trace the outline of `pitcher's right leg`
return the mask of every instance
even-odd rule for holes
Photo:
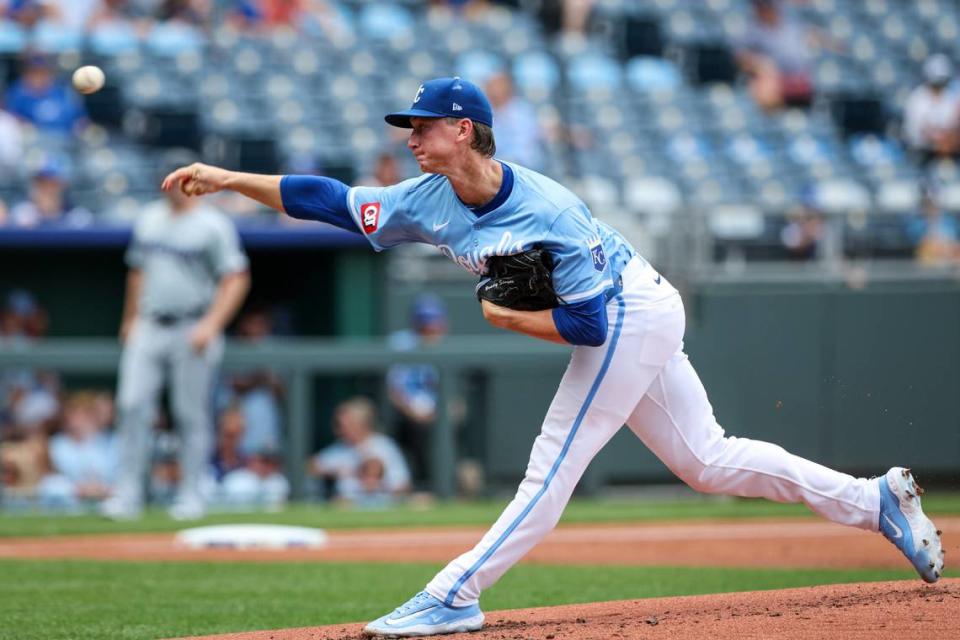
[[[700,492],[749,497],[761,497],[783,503],[804,503],[811,509],[831,521],[877,532],[880,500],[877,482],[839,472],[789,453],[777,445],[745,438],[727,437],[715,418],[702,383],[684,353],[679,350],[665,366],[628,420],[629,427],[660,460],[688,485]]]

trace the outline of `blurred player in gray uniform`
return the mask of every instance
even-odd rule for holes
[[[180,432],[180,485],[169,515],[178,520],[201,518],[206,510],[199,484],[209,459],[213,433],[211,391],[223,351],[223,330],[241,305],[249,289],[248,260],[240,244],[238,233],[230,219],[212,206],[170,190],[163,199],[148,205],[137,221],[125,259],[129,267],[120,337],[124,347],[119,373],[117,401],[121,467],[114,495],[102,504],[102,514],[113,519],[135,518],[140,514],[144,500],[144,487],[153,425],[160,393],[165,381],[169,386],[172,416]]]

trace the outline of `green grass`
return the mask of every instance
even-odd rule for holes
[[[196,524],[265,523],[319,527],[330,529],[357,528],[383,528],[476,525],[485,526],[493,523],[507,501],[485,501],[481,502],[440,504],[428,508],[400,507],[375,511],[341,509],[323,505],[300,504],[291,506],[279,513],[231,513],[213,514]],[[594,500],[580,499],[571,501],[564,514],[562,523],[603,523],[714,518],[791,517],[811,516],[810,512],[802,505],[783,505],[762,500],[702,498],[660,501],[638,499]],[[91,515],[72,516],[0,514],[0,537],[133,532],[154,532],[175,531],[183,528],[183,524],[172,520],[162,511],[147,511],[143,519],[135,522],[113,523]],[[924,497],[924,510],[933,515],[960,515],[960,494],[941,494]]]
[[[174,563],[0,560],[0,638],[23,640],[147,639],[363,621],[376,617],[403,601],[434,575],[439,566],[406,564],[386,565],[322,563]],[[489,610],[608,600],[794,587],[831,583],[916,578],[910,571],[863,571],[676,568],[574,567],[519,565],[484,594],[483,607]]]

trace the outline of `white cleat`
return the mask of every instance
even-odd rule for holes
[[[941,577],[944,567],[944,553],[941,540],[941,533],[922,511],[920,497],[924,492],[916,482],[909,469],[893,467],[882,477],[878,478],[881,500],[879,524],[880,532],[902,552],[911,562],[924,581],[934,583]]]

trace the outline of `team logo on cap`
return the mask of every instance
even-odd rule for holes
[[[361,220],[364,232],[370,234],[376,231],[378,227],[381,205],[378,201],[373,203],[366,203],[361,205]]]
[[[424,92],[424,85],[421,84],[418,89],[414,99],[413,102],[415,104],[419,101],[421,97]]]
[[[588,240],[588,247],[592,257],[595,270],[602,272],[606,264],[606,259],[601,240],[599,236],[594,236]]]

